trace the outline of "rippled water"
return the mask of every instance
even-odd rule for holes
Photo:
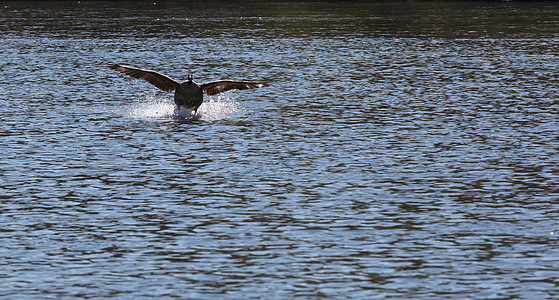
[[[554,298],[559,296],[559,249],[555,232],[559,229],[559,71],[559,4],[552,3],[309,3],[189,4],[73,1],[64,3],[34,2],[5,2],[0,8],[0,158],[0,298],[238,298]],[[272,87],[207,96],[197,119],[174,115],[173,95],[159,91],[145,82],[120,75],[106,67],[113,62],[153,69],[183,81],[191,71],[199,82],[229,78],[273,81]]]

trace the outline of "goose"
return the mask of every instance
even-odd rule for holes
[[[203,100],[204,93],[210,96],[234,89],[242,90],[251,89],[269,86],[270,82],[256,81],[222,80],[200,83],[196,83],[193,79],[193,75],[189,73],[187,81],[180,82],[155,71],[142,69],[118,64],[114,64],[109,68],[138,79],[144,79],[149,83],[162,90],[168,92],[175,92],[174,101],[178,110],[187,110],[196,113]]]

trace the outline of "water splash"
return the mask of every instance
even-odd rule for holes
[[[161,98],[154,96],[149,96],[143,101],[131,105],[128,110],[128,113],[131,117],[143,119],[159,119],[182,118],[194,118],[209,121],[213,121],[230,118],[242,112],[243,110],[239,103],[228,94],[225,94],[210,98],[206,98],[204,102],[199,108],[196,114],[185,111],[178,111],[172,100],[168,98]]]
[[[174,113],[175,105],[169,99],[154,97],[156,96],[150,96],[142,101],[130,105],[128,112],[131,117],[143,119],[151,119],[168,118],[172,117]]]
[[[209,121],[221,120],[231,118],[237,116],[243,112],[244,110],[240,103],[233,99],[229,93],[225,93],[217,96],[218,97],[206,98],[205,100],[198,110],[198,115],[199,113],[201,119]]]

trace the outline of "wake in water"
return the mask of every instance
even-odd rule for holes
[[[189,111],[178,110],[172,100],[167,98],[149,97],[140,103],[132,104],[128,112],[130,116],[143,119],[159,119],[176,118],[199,119],[208,121],[212,121],[230,118],[242,112],[242,109],[239,103],[234,100],[227,94],[223,94],[206,100],[199,108],[197,113],[195,114]]]

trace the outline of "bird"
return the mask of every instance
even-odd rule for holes
[[[187,81],[180,82],[158,72],[119,64],[113,64],[109,68],[138,79],[144,79],[149,83],[162,90],[168,92],[175,92],[174,101],[179,111],[184,110],[196,113],[198,109],[203,102],[203,93],[209,96],[235,89],[244,90],[270,86],[270,82],[262,81],[223,80],[212,81],[204,83],[198,83],[193,80],[193,75],[189,73]]]

